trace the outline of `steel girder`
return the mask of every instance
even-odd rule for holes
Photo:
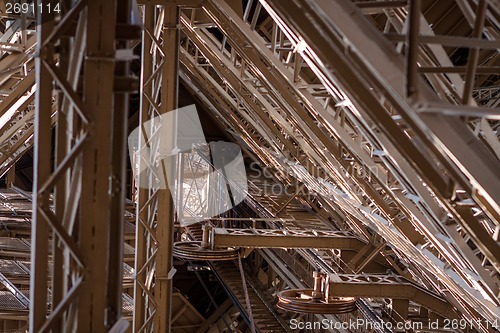
[[[68,1],[58,21],[55,12],[44,11],[40,16],[37,30],[35,140],[35,151],[31,269],[30,314],[30,332],[109,331],[124,332],[129,325],[122,315],[122,263],[125,172],[124,166],[126,155],[124,136],[127,127],[124,118],[128,109],[127,94],[135,89],[132,85],[123,87],[115,94],[115,74],[122,75],[128,59],[116,59],[116,49],[127,49],[127,37],[118,43],[115,37],[116,25],[131,28],[129,1],[117,3],[108,1],[82,1],[75,3]],[[53,105],[55,99],[58,111],[57,116],[56,162],[51,170],[51,141]],[[68,28],[77,20],[75,35],[66,35]],[[122,144],[114,145],[113,137],[117,138]],[[79,86],[81,70],[83,70],[83,82]],[[48,304],[48,290],[53,300]],[[49,252],[52,258],[52,264],[49,268]]]
[[[494,265],[498,261],[491,251],[487,249],[490,246],[496,247],[498,245],[494,238],[494,232],[488,231],[492,226],[494,230],[498,222],[496,216],[495,192],[494,187],[489,188],[491,192],[487,194],[487,190],[481,194],[476,193],[478,182],[481,183],[478,179],[474,179],[474,172],[476,177],[482,178],[483,184],[490,184],[498,179],[495,175],[494,169],[497,162],[488,155],[477,140],[464,124],[457,118],[445,118],[439,114],[435,114],[421,113],[420,115],[412,114],[412,104],[406,104],[400,99],[405,97],[402,87],[401,81],[405,76],[402,70],[402,59],[396,60],[397,56],[391,53],[391,49],[387,43],[383,45],[383,39],[375,38],[376,32],[367,33],[369,23],[360,23],[356,24],[358,30],[351,30],[353,21],[342,20],[347,16],[338,15],[339,22],[333,25],[337,25],[337,32],[332,32],[332,36],[338,37],[338,29],[342,30],[345,34],[343,39],[338,39],[337,44],[332,40],[325,44],[318,43],[317,39],[313,42],[310,40],[306,41],[315,48],[314,55],[309,55],[312,57],[321,57],[319,67],[333,60],[333,53],[329,52],[321,54],[317,53],[321,44],[322,52],[325,52],[325,46],[333,48],[349,40],[351,46],[356,45],[354,51],[348,54],[362,68],[362,72],[356,72],[360,75],[366,76],[364,83],[369,75],[374,74],[376,77],[370,77],[369,81],[376,90],[376,86],[387,91],[385,98],[390,99],[388,95],[393,94],[393,98],[390,103],[400,103],[400,110],[393,104],[391,111],[394,113],[396,109],[400,114],[409,123],[405,125],[410,127],[415,133],[412,140],[427,140],[427,148],[435,150],[440,144],[444,144],[448,150],[446,153],[440,152],[436,152],[436,158],[441,160],[449,175],[454,175],[456,182],[459,182],[462,187],[456,192],[462,194],[467,193],[470,195],[467,200],[459,195],[446,196],[446,192],[441,191],[435,187],[437,183],[434,179],[429,178],[428,185],[434,188],[434,192],[442,203],[455,218],[455,220],[460,226],[458,231],[466,231],[468,237],[474,239],[476,246],[483,250],[483,255],[487,256],[490,260],[488,264]],[[351,93],[353,98],[353,103],[359,106],[363,110],[368,113],[377,126],[383,127],[390,123],[391,119],[384,116],[385,120],[380,117],[383,113],[377,110],[375,114],[369,112],[375,109],[376,104],[369,102],[370,96],[369,87],[363,94],[361,91],[363,84],[359,82],[355,85],[353,72],[359,69],[346,63],[342,65],[337,61],[335,65],[337,69],[340,83],[344,87],[348,86],[346,91]],[[496,316],[496,310],[487,303],[497,304],[498,300],[496,295],[497,283],[490,291],[490,297],[480,302],[478,305],[483,307],[483,315],[488,316]],[[432,103],[437,100],[433,92],[419,80],[419,95],[420,103]],[[474,219],[470,220],[471,214],[468,212],[472,209],[481,211],[490,218],[490,222],[486,222],[490,227],[481,227]],[[346,3],[339,4],[337,14],[345,10],[349,12],[351,16],[365,20],[355,8]],[[307,25],[303,25],[301,20],[300,29],[296,23],[292,29],[295,31],[301,31],[301,37],[306,39],[313,35],[310,30],[306,33],[302,29],[306,29]],[[465,138],[470,142],[475,142],[475,148],[465,153],[464,145],[456,144]],[[475,294],[471,290],[477,288],[475,281],[464,275],[464,282],[469,285],[471,294]],[[466,166],[471,156],[477,156],[472,159],[473,161],[481,160],[481,166],[485,169],[479,172],[477,164]],[[449,234],[456,244],[465,244],[455,232],[449,229]],[[373,45],[377,44],[378,48],[381,52],[377,57],[367,40],[374,41]],[[471,263],[470,259],[468,259],[464,268],[471,264],[476,267],[476,273],[483,276],[487,276],[480,273],[481,268]],[[330,75],[330,79],[334,77],[328,73],[325,67],[320,67],[319,71],[326,75]],[[346,58],[344,52],[340,51],[337,60]],[[454,160],[455,166],[448,162],[444,161],[451,156]],[[397,128],[391,125],[391,131],[390,135],[394,136]],[[452,276],[456,273],[460,274],[461,266],[457,266]],[[404,153],[410,146],[406,145],[400,149]],[[290,13],[286,14],[280,12],[280,16],[288,18]],[[391,58],[391,61],[381,62],[384,57]],[[421,169],[422,175],[430,176],[429,173]],[[399,67],[399,74],[395,74],[395,67]],[[323,9],[328,11],[333,10],[331,6]],[[467,208],[463,207],[465,201],[469,202]],[[315,13],[318,13],[316,5],[320,4],[313,5]],[[415,163],[420,163],[414,158],[409,158]],[[428,139],[433,135],[437,135],[431,140]],[[386,64],[390,64],[393,67],[390,69]],[[385,106],[380,99],[379,99],[381,106]],[[415,126],[420,126],[421,133]],[[352,77],[354,82],[348,82]],[[431,130],[435,133],[431,135],[429,130]],[[458,168],[462,174],[458,175]],[[473,184],[474,190],[472,190],[471,184]],[[392,88],[387,90],[388,85]],[[305,51],[309,52],[307,46]],[[328,79],[324,81],[333,82]],[[389,104],[386,99],[385,104]],[[487,177],[488,172],[492,172]],[[454,134],[455,138],[451,139]],[[438,143],[439,140],[444,142]],[[314,66],[318,66],[317,62]],[[491,202],[485,204],[489,200]],[[474,203],[478,204],[474,207]],[[493,241],[489,240],[493,237]],[[489,311],[490,315],[486,315]],[[384,45],[384,48],[379,47]],[[438,131],[438,126],[441,126]],[[399,100],[395,101],[397,97]]]
[[[392,190],[392,198],[397,200],[399,205],[398,209],[403,209],[410,218],[414,226],[432,240],[431,244],[437,247],[439,255],[443,255],[450,262],[460,271],[460,267],[469,267],[468,262],[473,262],[473,267],[483,278],[487,283],[492,292],[490,295],[495,295],[498,287],[495,282],[488,277],[489,273],[484,274],[483,270],[488,267],[483,268],[481,264],[485,260],[474,259],[473,248],[469,250],[461,239],[461,237],[469,237],[465,234],[461,235],[457,232],[450,228],[444,232],[452,235],[451,239],[456,239],[458,244],[462,244],[462,248],[458,249],[452,247],[434,236],[435,235],[444,234],[441,225],[440,220],[446,214],[446,210],[442,210],[442,207],[427,193],[428,189],[420,183],[420,176],[416,173],[411,164],[404,160],[399,154],[395,148],[393,155],[397,155],[390,158],[386,158],[386,167],[389,167],[388,171],[393,173],[395,177],[404,185],[402,189],[403,193],[397,193],[397,191]],[[378,156],[374,155],[379,153],[378,157],[384,158],[383,153],[380,156],[380,151],[383,151],[382,148],[393,147],[389,139],[383,136],[378,140],[375,139],[373,131],[367,131],[366,128],[369,128],[364,120],[360,120],[350,115],[354,120],[350,119],[358,126],[364,126],[365,135],[360,135],[362,141],[367,140],[371,141],[372,147],[371,151],[373,155],[368,157],[371,159]],[[245,34],[240,31],[240,33],[232,33],[231,31],[235,26],[240,29],[241,25],[233,25],[217,22],[220,29],[225,32],[229,31],[226,35],[227,39],[224,39],[224,42],[233,41],[236,37],[240,37]],[[412,256],[411,260],[415,260],[417,262],[421,262],[423,266],[427,265],[430,263],[429,259],[422,255],[414,252],[407,244],[405,247],[406,252]],[[295,46],[291,44],[288,45],[288,50],[284,45],[287,41],[286,39],[283,45],[277,46],[274,41],[268,45],[269,48],[279,50],[280,54],[287,52],[289,55],[293,51]],[[233,49],[239,46],[242,47],[253,45],[252,44],[239,41],[226,48],[232,53],[230,59],[234,60],[237,65],[240,56],[234,56]],[[389,229],[382,232],[387,237],[392,237],[391,241],[395,244],[400,242],[397,235],[390,235],[394,232]],[[205,6],[210,15],[211,10],[214,17],[221,14],[221,12],[227,13],[226,8],[219,12],[210,5]],[[293,58],[293,56],[288,56],[288,59],[283,56],[287,62],[288,66],[293,67],[290,65],[296,62]],[[321,95],[325,96],[324,87],[322,84],[318,92],[317,90],[315,95]],[[267,95],[271,94],[270,89],[265,89],[264,85],[258,85],[259,89],[265,91],[266,96]],[[249,73],[242,65],[238,70],[242,73]],[[402,164],[404,173],[401,175],[401,171],[397,170],[396,165],[400,167]],[[490,258],[495,258],[491,256],[493,253],[491,250],[487,251],[485,246],[483,248],[487,254],[489,251]],[[245,78],[247,82],[253,83],[257,81],[250,78]],[[293,70],[294,76],[293,74],[294,79],[297,79],[297,75],[298,69]],[[279,126],[286,128],[286,122],[279,122]],[[217,63],[213,60],[208,62],[217,68]],[[398,213],[389,214],[389,217],[397,216],[402,217]],[[236,91],[241,90],[241,86],[234,88],[234,84],[230,84]],[[463,276],[464,281],[470,281],[469,276]],[[260,50],[264,48],[259,46],[260,47],[255,47],[251,50]],[[357,215],[362,221],[365,217],[358,213]],[[453,281],[449,278],[445,278],[453,286]],[[431,278],[434,273],[429,272],[428,278]],[[411,229],[404,232],[408,235],[412,231]],[[468,259],[464,261],[461,259],[464,255]],[[200,38],[205,41],[210,40],[210,38]],[[356,216],[356,213],[351,209],[351,214]],[[232,22],[235,22],[235,16],[231,17]],[[203,33],[203,29],[199,29],[199,34]],[[272,32],[269,34],[276,36],[276,32]],[[456,284],[453,288],[461,289]],[[397,164],[394,164],[393,158],[397,160]],[[374,192],[370,192],[368,196],[371,197]],[[339,90],[335,90],[335,94],[339,94]],[[224,57],[219,62],[225,62]],[[251,134],[255,137],[257,134],[255,132]],[[489,244],[494,247],[497,246],[493,243]],[[302,86],[307,86],[307,84],[302,83]],[[225,46],[221,46],[221,50],[225,48]],[[340,114],[343,110],[341,111],[335,111]],[[245,64],[250,68],[252,64],[249,65]],[[477,236],[475,241],[479,241]],[[191,30],[189,26],[187,30]],[[197,44],[195,40],[193,44]],[[244,60],[248,62],[248,58]],[[262,67],[258,67],[259,71]],[[223,72],[221,76],[225,76]],[[302,87],[298,83],[297,86]],[[275,88],[279,89],[275,84]],[[313,85],[309,85],[310,87],[314,87]],[[395,187],[393,183],[391,187]],[[432,232],[428,232],[431,230],[435,230]],[[442,275],[441,277],[443,278],[446,276]],[[268,112],[272,113],[270,109]],[[377,139],[379,134],[377,132]],[[457,258],[458,258],[458,262],[456,263]],[[229,29],[226,31],[223,29]],[[241,58],[245,58],[242,55]],[[422,200],[423,197],[426,200]],[[380,200],[378,203],[380,206]],[[422,229],[422,223],[424,226]],[[406,193],[406,195],[401,195]]]
[[[366,274],[360,275],[337,274],[330,277],[329,282],[330,294],[339,297],[369,297],[378,298],[385,297],[395,299],[407,299],[417,303],[438,314],[446,318],[457,318],[454,308],[445,300],[431,292],[398,276]]]
[[[150,172],[147,176],[150,182],[148,188],[139,188],[137,192],[136,248],[134,296],[135,300],[133,325],[134,332],[171,332],[171,311],[172,281],[174,272],[172,252],[174,232],[174,213],[173,200],[169,188],[163,189],[156,185],[159,177]],[[141,106],[139,124],[142,128],[147,121],[156,121],[162,115],[177,108],[178,80],[179,15],[180,11],[178,3],[171,3],[160,6],[146,4],[143,9],[144,28],[142,42]],[[173,179],[175,164],[168,162],[160,162],[164,173],[160,179]],[[143,142],[141,137],[139,147],[150,145],[151,161],[155,161],[160,147],[158,142]],[[141,171],[141,163],[148,163],[140,159],[138,164]],[[167,133],[172,133],[176,130],[170,127]]]
[[[305,189],[279,202],[275,214],[281,214],[293,198],[314,203],[332,216],[339,215],[347,221],[335,221],[341,228],[352,228],[359,237],[370,238],[367,229],[377,229],[402,261],[407,261],[414,278],[437,289],[439,285],[431,275],[436,274],[445,282],[449,300],[464,312],[476,313],[463,304],[468,300],[477,305],[471,295],[453,296],[448,292],[460,293],[462,286],[453,283],[447,275],[458,273],[462,281],[485,292],[491,298],[498,295],[498,241],[495,237],[495,210],[490,199],[471,191],[464,173],[462,162],[450,161],[451,153],[430,149],[427,131],[422,131],[422,123],[403,113],[411,110],[396,97],[406,98],[406,94],[396,83],[390,96],[393,100],[373,99],[374,105],[406,107],[390,109],[387,124],[381,123],[362,105],[358,87],[341,91],[335,77],[331,80],[332,67],[322,67],[324,59],[316,59],[308,47],[317,46],[312,38],[318,37],[308,32],[298,39],[302,26],[283,21],[274,16],[269,30],[259,22],[258,16],[263,7],[259,4],[252,15],[246,15],[247,23],[235,16],[224,2],[211,1],[204,8],[224,36],[222,41],[205,29],[183,17],[187,40],[180,52],[186,79],[194,81],[192,88],[205,96],[201,96],[224,123],[229,125],[246,150],[254,152],[265,165],[273,165],[281,181],[289,188],[306,185]],[[475,59],[462,69],[447,65],[442,45],[462,45],[496,47],[496,43],[487,43],[476,40],[458,40],[426,37],[417,39],[418,43],[438,43],[422,46],[419,57],[415,58],[415,39],[409,40],[409,59],[413,66],[408,71],[414,92],[427,91],[415,75],[414,70],[424,73],[434,89],[449,101],[461,100],[472,103],[469,97]],[[401,51],[407,17],[402,4],[359,4],[365,14],[390,12],[387,25],[397,30],[400,36],[387,35]],[[78,179],[82,171],[74,167],[72,180],[66,179],[66,188],[59,186],[56,192],[56,216],[66,219],[75,213],[74,205],[65,210],[57,201],[80,198]],[[491,118],[495,111],[468,106],[456,107],[457,113],[437,104],[421,104],[413,108],[425,113],[443,112],[470,116],[472,112]],[[497,140],[487,118],[470,122],[493,151],[497,151]],[[356,48],[353,72],[365,72],[365,66],[373,60],[364,50]],[[65,95],[75,100],[70,88],[78,78],[68,78],[67,86],[49,65],[48,73],[55,76]],[[434,73],[458,70],[467,73],[468,80],[462,89],[459,75],[448,75],[449,82]],[[151,38],[150,49],[157,53],[156,43],[162,43],[160,24],[155,33],[150,29]],[[152,226],[156,201],[148,209],[147,222]],[[343,26],[345,40],[332,45],[343,45],[354,32]],[[58,163],[68,163],[63,156],[67,151],[59,144]],[[376,89],[386,85],[376,76],[369,79]],[[444,225],[440,222],[450,211],[460,224],[448,220]],[[476,19],[469,13],[470,25],[481,24],[481,9]],[[390,258],[382,241],[374,247]],[[78,61],[74,60],[68,73],[78,73]],[[160,85],[156,84],[156,97],[148,95],[154,109]],[[407,141],[406,135],[423,143],[420,147]],[[423,184],[421,179],[432,179],[433,189]],[[153,318],[155,312],[136,300]],[[140,289],[138,300],[151,297]],[[296,20],[297,11],[284,17],[292,21]],[[62,124],[58,129],[58,135],[63,139],[65,130]],[[436,101],[431,95],[424,95],[423,102]],[[262,1],[265,8],[273,15],[273,7]],[[416,268],[432,265],[421,274]],[[143,203],[157,198],[149,193]],[[457,1],[462,8],[471,5],[463,1]],[[449,263],[455,272],[439,265]],[[357,11],[353,10],[356,21],[362,21]],[[426,65],[415,68],[415,59]],[[26,136],[14,143],[25,144]],[[435,119],[440,117],[425,115],[421,118]],[[83,110],[75,101],[76,112]],[[44,125],[51,123],[45,114]],[[149,259],[156,260],[154,249]],[[401,121],[400,114],[411,118]],[[458,124],[455,129],[468,130]],[[429,29],[420,21],[421,29]],[[479,68],[479,72],[495,69]],[[29,90],[18,91],[24,96]],[[353,54],[347,51],[346,60]],[[355,39],[355,46],[363,41]],[[404,130],[387,131],[400,127]],[[444,165],[435,164],[440,159]],[[453,153],[458,154],[454,144]],[[489,311],[479,306],[480,311]]]
[[[264,160],[273,155],[268,155],[268,151],[263,148],[264,141],[262,140],[258,145],[254,140],[258,138],[255,131],[248,123],[236,121],[238,116],[235,110],[243,111],[243,108],[237,108],[236,95],[229,95],[226,90],[220,87],[216,82],[224,82],[222,81],[214,80],[205,72],[209,67],[201,65],[205,62],[199,53],[194,59],[199,61],[200,65],[192,64],[190,57],[183,57],[181,49],[181,62],[183,66],[183,72],[191,78],[189,79],[185,77],[185,81],[198,95],[210,110],[216,113],[220,113],[220,120],[229,123],[246,135],[234,138],[243,140],[242,144],[249,147],[255,152]],[[283,218],[264,219],[264,222],[269,222],[276,221],[269,227],[276,228],[280,228],[278,224],[282,222],[287,225],[287,231],[292,225],[292,231],[300,232],[304,228],[321,232],[321,230],[329,231],[333,226],[328,226],[308,214],[300,215],[297,213],[290,212]],[[262,183],[255,186],[249,183],[251,198],[262,197],[262,201],[273,202],[273,207],[255,207],[256,211],[263,209],[273,215],[282,208],[278,198],[271,198]],[[293,276],[302,277],[307,276],[312,271],[293,271],[285,270],[280,272],[280,276],[284,279],[293,278]],[[314,255],[318,256],[312,261],[323,260],[327,262],[332,262],[332,255],[327,251],[319,251]],[[369,320],[377,320],[372,310],[367,310],[365,318]],[[288,263],[289,267],[298,267],[294,262],[300,261],[297,257]],[[268,264],[273,265],[278,261],[272,259]],[[337,321],[339,320],[331,316],[327,319]],[[225,116],[224,113],[231,110],[231,114]],[[315,269],[320,268],[314,263]],[[308,261],[310,256],[305,257]],[[292,285],[292,287],[297,287],[297,285]],[[251,135],[245,133],[252,133],[252,137]],[[303,255],[302,251],[299,255]]]
[[[209,243],[216,247],[238,247],[261,248],[321,248],[359,251],[365,243],[355,237],[349,236],[344,232],[311,231],[291,230],[256,229],[252,228],[243,229],[225,228],[215,228],[211,230]]]

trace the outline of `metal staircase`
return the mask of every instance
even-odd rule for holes
[[[249,322],[252,321],[255,325],[256,331],[262,333],[291,332],[288,326],[281,317],[274,306],[275,300],[267,294],[266,290],[259,290],[259,286],[247,275],[245,275],[247,295],[245,293],[243,286],[242,278],[237,265],[232,262],[212,262],[211,266],[219,279],[224,286],[231,297],[236,303]],[[251,306],[251,318],[248,312],[246,301],[247,296]]]

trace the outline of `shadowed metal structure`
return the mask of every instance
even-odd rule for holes
[[[0,171],[5,186],[0,191],[0,332],[211,332],[496,332],[500,332],[500,31],[500,4],[495,0],[59,0],[0,1]],[[160,120],[171,111],[195,103],[206,140],[169,154],[162,144],[184,130],[177,124]],[[213,142],[228,141],[239,145],[246,173],[246,187],[233,180],[230,167],[238,161],[218,156]],[[138,127],[140,135],[128,144],[140,150],[126,152],[127,136]],[[202,207],[224,213],[199,221]],[[245,192],[245,201],[235,205],[237,192]]]

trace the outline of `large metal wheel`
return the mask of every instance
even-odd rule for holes
[[[206,248],[202,247],[201,241],[188,241],[184,242],[178,242],[174,243],[173,255],[178,258],[189,260],[204,260],[215,261],[234,260],[238,258],[238,248],[218,248],[214,249]]]
[[[336,297],[330,296],[326,301],[324,297],[322,298],[317,298],[313,297],[313,289],[294,289],[282,291],[278,294],[278,301],[277,306],[281,309],[288,311],[299,313],[324,314],[336,314],[349,313],[356,310],[356,299],[349,297]]]

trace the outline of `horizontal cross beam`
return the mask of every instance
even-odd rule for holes
[[[296,230],[246,229],[213,228],[211,234],[211,244],[220,247],[237,247],[260,248],[324,248],[350,250],[359,250],[365,243],[361,239],[351,236],[344,232],[335,232]]]
[[[438,295],[428,290],[401,277],[376,274],[366,274],[358,275],[340,274],[331,276],[329,282],[329,293],[331,296],[344,297],[367,298],[380,298],[403,299],[408,299],[446,318],[458,318],[453,306]]]

